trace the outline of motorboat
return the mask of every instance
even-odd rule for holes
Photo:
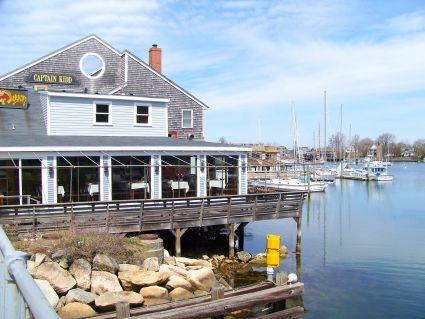
[[[319,167],[321,168],[317,168],[315,172],[315,181],[317,181],[331,183],[335,182],[336,176],[337,176],[336,172],[328,168],[324,167]]]
[[[391,181],[393,180],[393,176],[388,174],[387,164],[385,166],[385,162],[379,161],[369,161],[371,162],[366,162],[362,168],[362,170],[366,175],[368,180],[375,181]]]
[[[327,188],[328,184],[324,182],[319,182],[309,181],[304,178],[300,178],[284,179],[271,179],[253,182],[253,186],[258,187],[264,188],[273,189],[284,191],[290,191],[323,192]]]

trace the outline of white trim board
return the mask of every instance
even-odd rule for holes
[[[154,98],[148,97],[126,96],[119,95],[97,94],[89,94],[79,93],[59,92],[43,91],[39,94],[45,94],[49,96],[66,97],[82,98],[91,99],[96,99],[119,100],[131,101],[144,102],[157,102],[166,103],[170,102],[170,98]]]

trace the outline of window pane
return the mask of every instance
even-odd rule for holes
[[[192,112],[189,110],[183,110],[183,127],[192,127]]]
[[[149,108],[146,106],[137,106],[137,114],[141,114],[148,115],[149,113]]]
[[[148,118],[149,117],[145,116],[138,115],[137,118],[137,123],[140,124],[147,124],[148,122]]]
[[[100,104],[96,104],[96,113],[109,113],[109,105]]]
[[[108,123],[109,115],[107,114],[96,114],[96,122],[99,123]]]

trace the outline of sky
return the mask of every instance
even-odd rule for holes
[[[148,62],[148,49],[154,43],[163,49],[163,73],[210,107],[205,113],[205,140],[215,142],[223,137],[229,142],[292,145],[295,117],[299,145],[317,146],[324,143],[324,90],[327,97],[327,137],[341,130],[346,137],[357,135],[374,139],[386,132],[394,134],[397,141],[411,142],[425,136],[425,1],[421,0],[280,0],[237,1],[205,0],[120,0],[65,0],[0,0],[0,37],[3,43],[0,50],[0,74],[4,74],[91,34],[95,34],[120,51],[128,50]]]

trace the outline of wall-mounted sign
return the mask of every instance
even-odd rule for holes
[[[76,77],[72,75],[62,74],[46,73],[42,73],[34,72],[29,75],[26,79],[27,82],[34,83],[52,84],[71,85],[76,85],[80,84],[76,78]]]
[[[0,108],[3,107],[22,109],[26,109],[28,104],[27,103],[27,91],[25,90],[13,89],[6,89],[0,88]]]

